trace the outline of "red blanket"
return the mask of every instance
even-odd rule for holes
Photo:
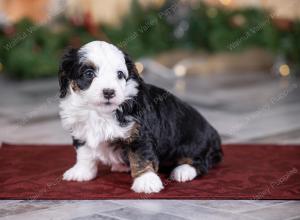
[[[213,169],[206,175],[186,183],[178,183],[168,179],[168,173],[160,172],[165,188],[161,193],[148,195],[135,193],[130,190],[132,179],[129,173],[111,173],[107,167],[101,166],[97,178],[89,182],[68,182],[62,181],[62,174],[75,163],[75,152],[72,146],[64,145],[24,145],[15,145],[3,144],[0,150],[0,199],[7,199],[130,199],[293,199],[300,199],[300,146],[256,145],[247,145],[243,144],[233,145],[227,145],[223,147],[225,155],[224,160],[219,166]]]

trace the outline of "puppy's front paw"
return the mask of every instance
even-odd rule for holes
[[[89,168],[85,166],[79,165],[81,164],[77,164],[65,172],[63,176],[63,180],[70,181],[87,181],[91,180],[95,178],[97,174],[97,167]]]
[[[189,181],[194,179],[197,175],[196,169],[190,165],[186,164],[184,164],[175,168],[172,172],[170,176],[171,179],[176,181],[179,182],[184,182]]]
[[[134,179],[133,185],[132,185],[131,189],[136,192],[139,193],[157,193],[160,191],[164,188],[162,182],[157,174],[149,171]]]

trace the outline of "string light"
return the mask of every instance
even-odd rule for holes
[[[165,0],[156,0],[155,2],[158,7],[161,7],[165,2]]]
[[[281,76],[285,76],[284,77],[289,75],[290,73],[290,69],[288,65],[286,64],[284,64],[279,67],[279,72]]]
[[[138,62],[136,62],[135,65],[137,70],[139,74],[142,74],[142,72],[144,69],[144,67],[142,63]]]
[[[184,66],[180,64],[179,64],[175,66],[174,69],[175,75],[178,77],[182,77],[186,75],[186,71],[187,71],[185,66]]]
[[[219,0],[221,4],[225,5],[226,6],[230,5],[232,2],[232,0]]]

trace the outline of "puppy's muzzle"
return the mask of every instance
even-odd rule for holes
[[[113,89],[103,89],[103,95],[105,99],[109,99],[108,100],[113,98],[114,96],[115,98],[115,90]]]

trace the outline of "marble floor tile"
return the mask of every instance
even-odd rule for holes
[[[201,206],[197,206],[192,203],[187,202],[183,202],[176,200],[136,200],[130,201],[117,201],[116,202],[125,206],[133,207],[141,210],[145,210],[154,212],[171,214],[177,216],[191,220],[206,219],[246,219],[244,220],[257,219],[250,216],[246,216],[242,214],[237,213],[233,213],[227,210],[223,210],[215,208]]]
[[[101,213],[102,212],[122,208],[123,206],[107,201],[99,200],[88,200],[84,201],[65,201],[58,205],[54,203],[53,204],[43,205],[43,209],[28,209],[30,210],[23,209],[22,212],[18,212],[16,213],[12,212],[7,215],[0,217],[1,220],[7,219],[11,220],[18,219],[25,219],[36,220],[53,219],[64,220]],[[34,201],[34,206],[39,206],[40,201]],[[24,206],[29,205],[25,200]]]
[[[255,206],[266,207],[273,206],[278,204],[282,204],[291,202],[291,200],[242,200],[245,201],[248,203],[251,203],[257,205]]]
[[[260,206],[259,206],[254,203],[250,203],[246,201],[232,200],[193,200],[190,200],[186,201],[180,201],[188,205],[193,205],[197,207],[204,207],[213,208],[219,210],[235,213],[237,213],[254,209],[260,208]]]
[[[19,205],[16,207],[12,205],[11,205],[4,207],[1,204],[0,211],[0,218],[3,217],[13,215],[25,214],[24,213],[33,211],[46,209],[49,208],[45,205],[29,204],[25,204],[23,205]]]
[[[288,220],[300,220],[300,215],[298,216],[287,219]]]
[[[163,212],[159,211],[158,212],[154,211],[144,210],[146,209],[139,209],[131,207],[127,207],[129,208],[122,208],[115,210],[104,212],[104,214],[106,214],[110,216],[117,217],[122,219],[126,219],[131,220],[131,219],[148,220],[154,220],[152,219],[159,220],[183,220],[187,218],[183,217],[180,217],[176,215],[172,214],[167,214]]]
[[[300,215],[300,202],[298,201],[291,201],[291,202],[280,204],[275,205],[268,207],[262,208],[257,210],[242,212],[246,215],[249,216],[266,220],[281,220],[285,219],[294,218]]]
[[[121,220],[124,218],[119,218],[115,217],[107,216],[103,214],[94,214],[90,215],[86,215],[81,217],[78,217],[70,219],[71,220]]]
[[[33,200],[0,200],[0,217],[1,217],[18,214],[22,214],[28,212],[45,209],[48,209],[49,207],[53,207],[61,205],[65,203],[65,201],[59,200],[58,201],[52,200],[35,201]],[[71,201],[68,201],[69,204],[74,203],[77,201],[75,200]]]
[[[300,104],[294,104],[289,106],[275,109],[271,109],[270,111],[262,113],[263,114],[256,117],[254,115],[252,120],[249,120],[249,114],[235,124],[233,124],[233,128],[238,128],[230,133],[237,140],[250,139],[273,135],[278,134],[285,132],[296,130],[300,129],[300,117],[296,117],[300,111]]]
[[[255,138],[251,140],[252,142],[267,143],[273,142],[277,143],[290,144],[295,144],[300,143],[300,129],[295,129],[297,130],[290,131],[288,132],[286,131],[282,133],[268,136],[267,135],[263,137],[259,138]]]

